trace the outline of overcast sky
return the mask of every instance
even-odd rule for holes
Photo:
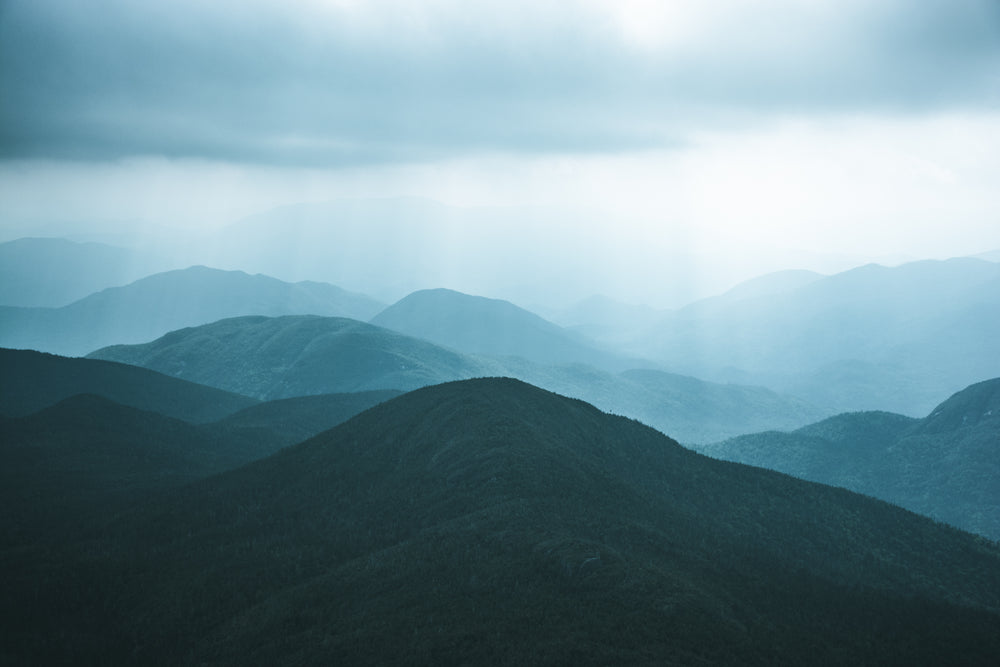
[[[651,248],[733,246],[871,257],[901,254],[928,258],[1000,249],[1000,2],[993,0],[616,0],[465,2],[458,0],[219,0],[0,0],[0,241],[28,233],[133,227],[217,226],[280,204],[358,197],[423,196],[455,206],[543,205],[579,220],[581,234],[623,236]]]

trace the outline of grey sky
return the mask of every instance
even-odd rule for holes
[[[640,251],[654,292],[656,259],[680,252],[704,260],[694,273],[715,275],[714,286],[772,268],[824,269],[885,256],[940,257],[1000,249],[1000,1],[991,0],[583,0],[462,2],[458,0],[0,0],[0,241],[28,234],[68,234],[215,227],[282,205],[360,197],[424,196],[455,206],[535,206],[534,218],[574,232],[538,252],[555,264],[580,247],[615,249],[594,276],[622,277]],[[631,297],[656,302],[654,293]]]
[[[624,151],[683,143],[692,129],[750,123],[772,114],[923,113],[956,108],[995,108],[1000,98],[1000,2],[985,0],[708,3],[699,9],[657,11],[655,3],[630,3],[294,2],[136,2],[121,0],[6,0],[0,19],[3,156],[102,159],[148,154],[263,163],[329,165],[425,160],[492,150],[532,153]],[[646,26],[629,24],[629,12],[652,11]],[[685,33],[670,32],[679,23]]]

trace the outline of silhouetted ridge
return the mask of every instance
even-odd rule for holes
[[[984,663],[1000,651],[1000,555],[996,546],[876,500],[767,471],[707,459],[641,424],[512,379],[481,378],[423,388],[375,406],[327,432],[245,467],[193,483],[169,501],[138,507],[77,547],[78,560],[9,559],[13,594],[0,602],[13,610],[9,654],[37,664],[72,655],[76,662],[266,664],[639,664]],[[47,607],[58,600],[62,614],[55,618]]]
[[[168,376],[148,369],[122,363],[92,359],[70,358],[27,350],[12,350],[0,348],[0,415],[23,416],[79,394],[96,394],[123,405],[156,412],[194,423],[214,421],[258,402],[251,398]]]

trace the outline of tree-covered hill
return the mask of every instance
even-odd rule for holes
[[[889,501],[956,526],[1000,540],[1000,378],[972,385],[949,398],[923,419],[918,420],[889,413],[873,412],[843,414],[789,433],[767,432],[747,435],[697,448],[702,452],[723,459],[770,468],[811,480],[843,487]]]
[[[996,545],[871,498],[764,470],[709,459],[632,420],[603,414],[589,405],[509,379],[480,379],[428,387],[387,401],[320,435],[246,467],[194,483],[172,498],[137,507],[76,545],[24,563],[13,550],[2,554],[10,588],[2,603],[9,622],[4,654],[20,662],[54,661],[161,664],[576,664],[990,664],[1000,652],[1000,552]]]
[[[131,365],[94,359],[70,358],[27,350],[12,350],[0,348],[0,415],[25,416],[78,394],[96,394],[123,405],[156,412],[194,423],[215,421],[256,403],[255,399],[187,381]]]

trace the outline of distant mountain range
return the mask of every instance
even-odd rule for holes
[[[992,544],[871,498],[768,471],[709,459],[640,424],[513,380],[478,379],[429,387],[392,399],[313,439],[247,466],[116,508],[54,547],[29,538],[2,551],[5,578],[0,614],[6,623],[0,651],[11,663],[168,664],[619,664],[989,664],[1000,652],[1000,548]],[[4,512],[0,532],[8,536],[22,519]],[[83,401],[74,410],[102,410]]]
[[[60,238],[24,238],[0,244],[0,306],[37,307],[62,307],[103,289],[127,284],[150,274],[172,268],[167,260],[149,253],[98,243],[79,243]]]
[[[67,355],[81,355],[111,344],[147,342],[172,330],[241,315],[267,315],[310,314],[354,317],[366,319],[383,309],[384,305],[366,296],[348,292],[332,285],[312,282],[288,283],[264,276],[198,266],[149,276],[125,286],[106,289],[64,307],[51,309],[0,307],[0,347],[33,349]]]
[[[633,341],[630,352],[661,361],[672,370],[711,380],[762,384],[821,405],[844,410],[886,410],[915,416],[925,414],[945,396],[974,382],[1000,375],[1000,356],[996,352],[996,341],[1000,339],[1000,264],[969,258],[915,262],[894,268],[871,265],[823,278],[808,277],[806,284],[763,296],[707,299],[674,312],[654,328]]]
[[[545,364],[584,363],[596,366],[621,369],[629,367],[631,362],[610,352],[597,349],[593,343],[507,301],[469,295],[446,289],[434,289],[415,292],[387,308],[372,319],[371,323],[469,354],[496,356],[514,356]]]
[[[696,448],[702,452],[723,459],[775,469],[805,479],[835,485],[893,502],[906,508],[1000,541],[1000,378],[975,384],[955,394],[921,420],[883,412],[866,412],[842,414],[789,433],[767,432],[748,435]]]
[[[188,380],[265,400],[320,394],[391,389],[408,390],[445,381],[491,374],[494,368],[472,358],[430,343],[356,320],[313,316],[287,316],[278,318],[258,317],[230,318],[206,325],[175,331],[152,342],[140,345],[118,345],[95,351],[90,357],[137,365]]]
[[[686,442],[708,442],[762,428],[794,428],[831,414],[800,400],[758,387],[715,384],[652,370],[615,373],[582,364],[541,364],[521,358],[464,354],[423,340],[365,323],[342,319],[300,316],[279,318],[238,318],[173,332],[151,343],[131,346],[115,346],[95,351],[90,357],[139,365],[174,376],[266,400],[304,395],[383,389],[408,390],[445,381],[484,376],[511,376],[591,402],[605,409],[640,419]],[[512,337],[517,341],[533,341],[538,330],[528,326],[527,334]],[[559,340],[557,326],[554,334],[542,327],[544,341]],[[592,351],[582,347],[575,349],[586,355]],[[533,326],[534,318],[525,318]]]

